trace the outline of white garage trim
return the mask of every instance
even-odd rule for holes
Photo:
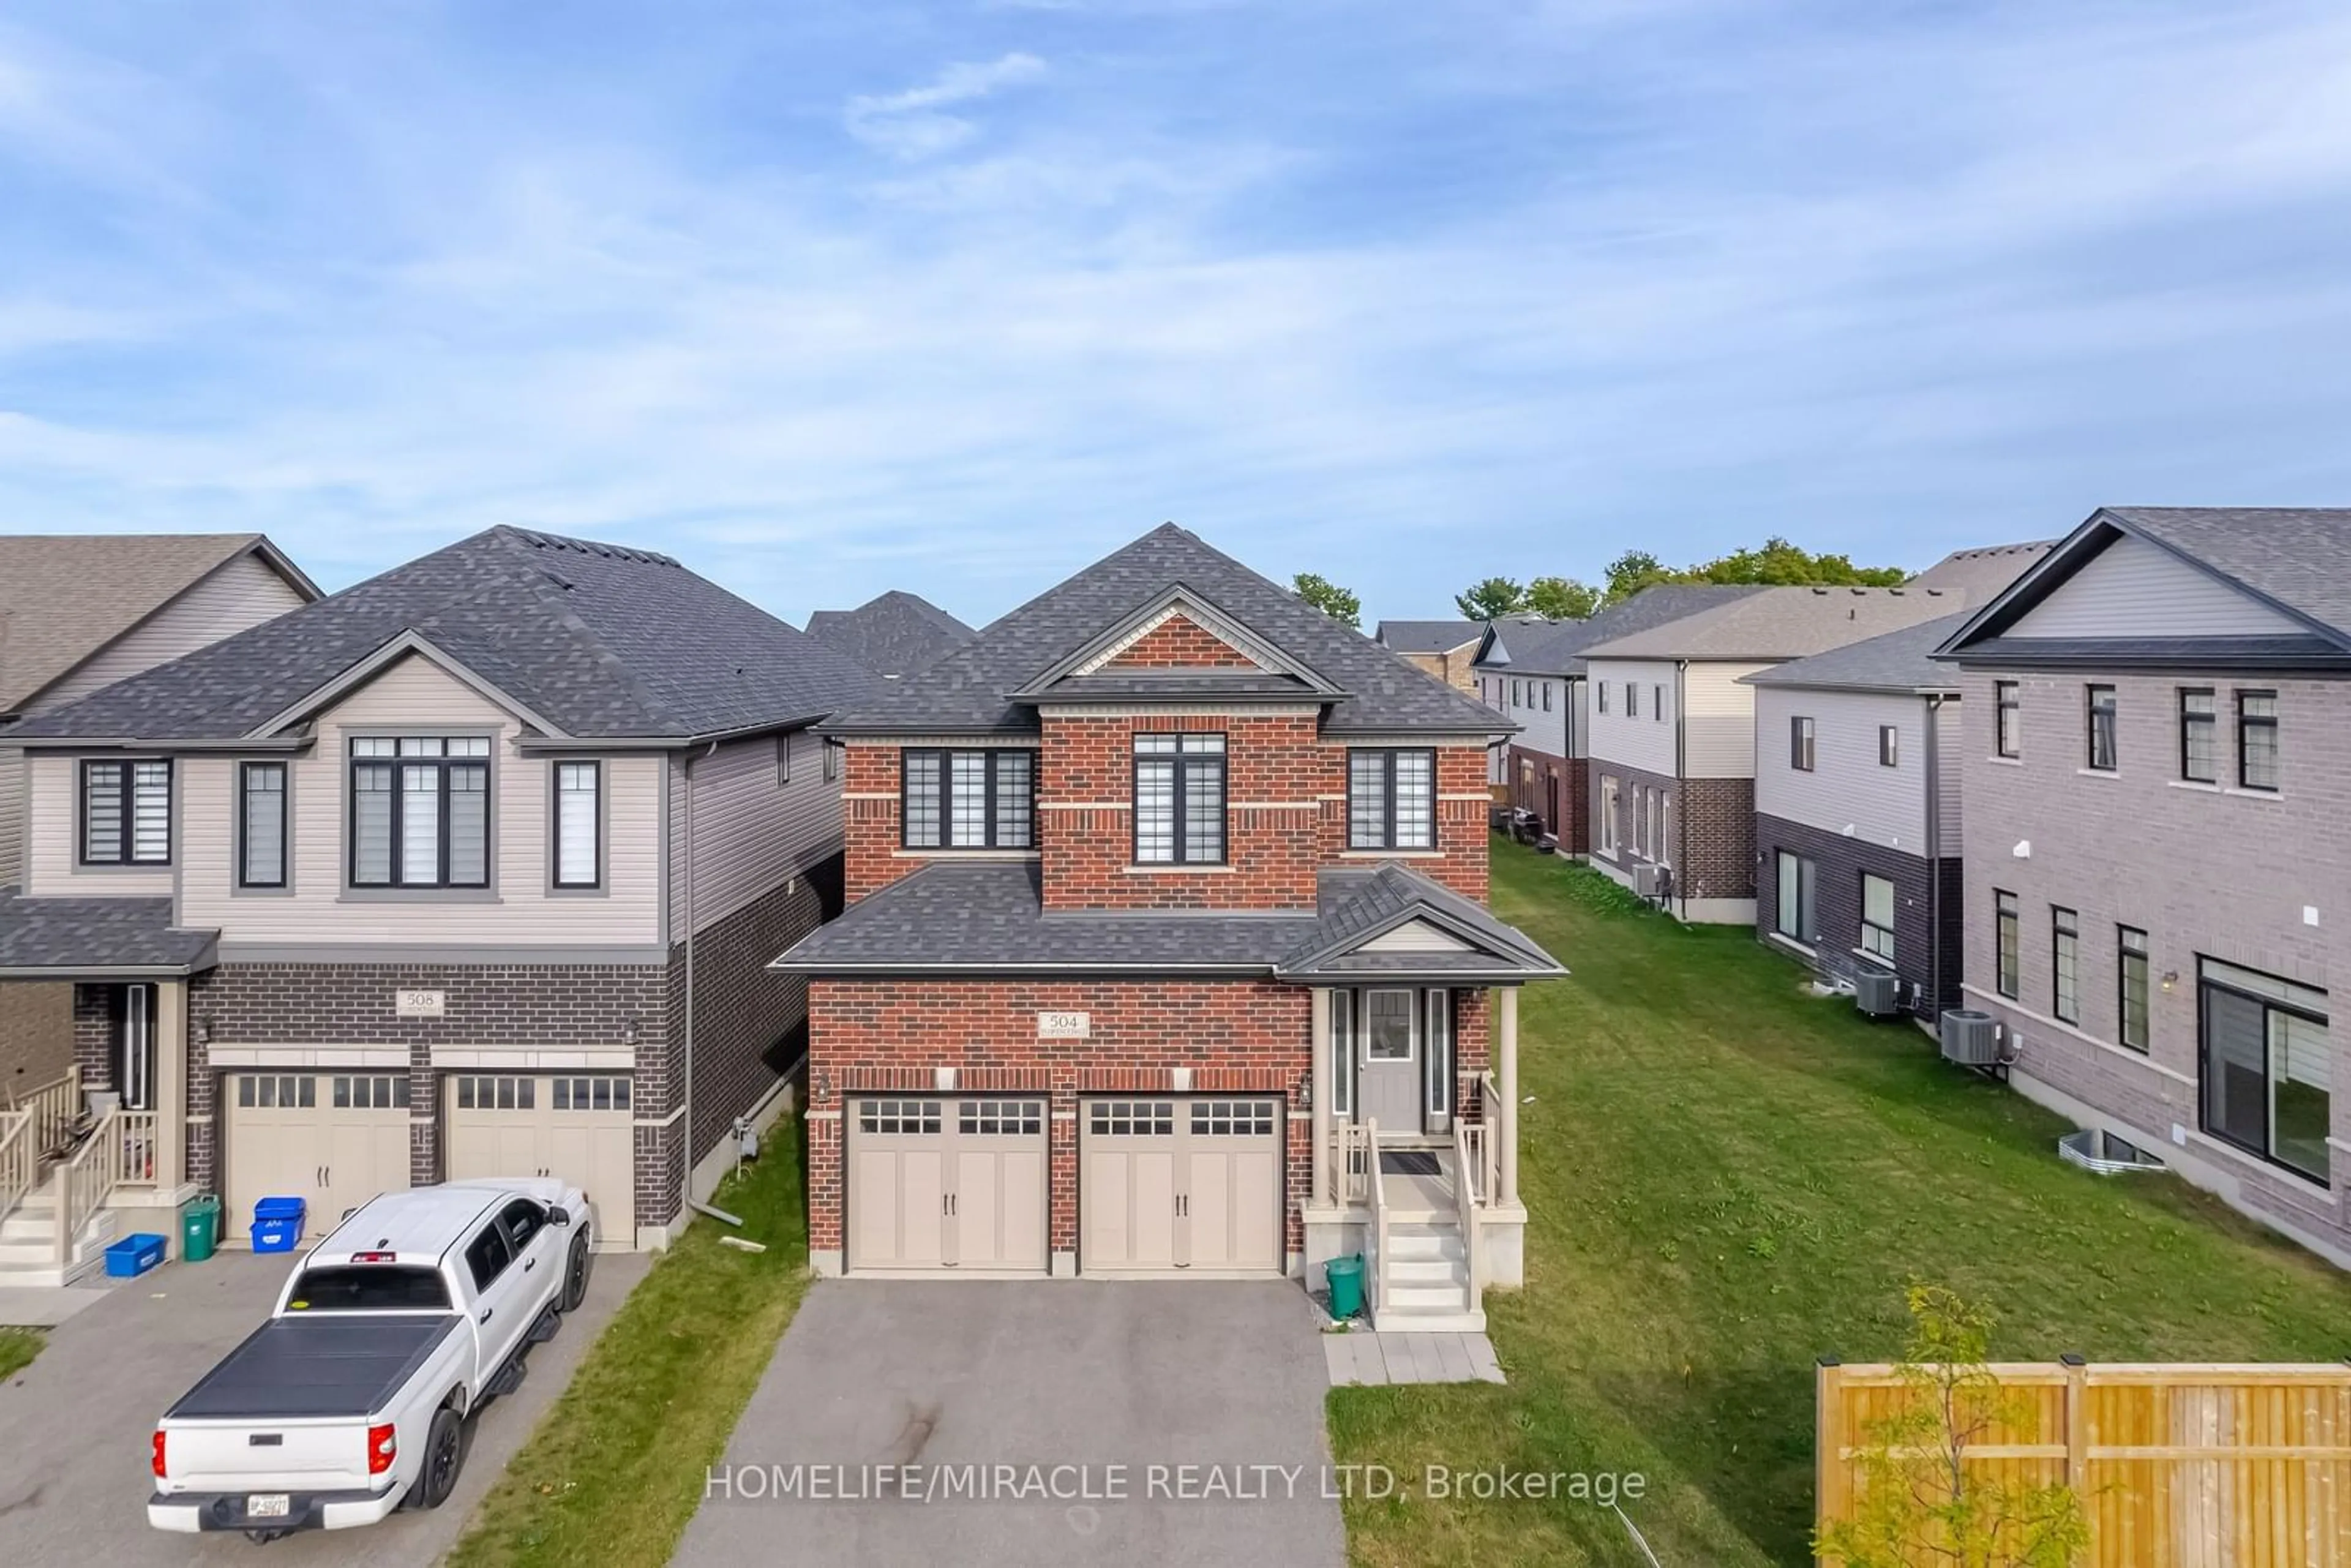
[[[411,1056],[406,1047],[258,1045],[255,1046],[215,1045],[206,1048],[209,1065],[215,1070],[248,1067],[266,1067],[347,1071],[356,1068],[407,1070]]]
[[[843,1181],[845,1270],[858,1275],[1036,1277],[1049,1272],[1050,1152],[1045,1100],[1040,1096],[860,1096],[847,1106]]]
[[[1270,1096],[1103,1096],[1084,1101],[1080,1124],[1080,1273],[1097,1277],[1260,1278],[1286,1272],[1287,1169],[1284,1102]]]
[[[561,1050],[527,1050],[434,1046],[430,1057],[435,1069],[522,1072],[545,1071],[632,1071],[636,1053],[632,1047],[576,1048]]]

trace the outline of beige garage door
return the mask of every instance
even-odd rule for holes
[[[1081,1145],[1081,1271],[1114,1274],[1281,1272],[1283,1266],[1283,1104],[1276,1099],[1093,1099],[1083,1105]]]
[[[846,1270],[866,1272],[952,1269],[963,1273],[1040,1274],[1047,1270],[1047,1175],[1049,1167],[1045,1103],[1040,1099],[902,1097],[854,1101],[848,1114]]]
[[[264,1197],[299,1197],[307,1202],[306,1233],[315,1239],[333,1229],[346,1213],[382,1192],[406,1190],[411,1185],[409,1079],[404,1072],[339,1074],[306,1072],[231,1073],[224,1082],[225,1238],[247,1239],[255,1203]]]
[[[632,1250],[635,1245],[633,1134],[629,1078],[626,1074],[463,1074],[451,1077],[446,1087],[447,1178],[453,1180],[557,1176],[582,1187],[596,1209],[599,1250]]]

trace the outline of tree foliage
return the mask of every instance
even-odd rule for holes
[[[1557,576],[1536,577],[1526,586],[1525,606],[1531,612],[1554,621],[1587,619],[1603,605],[1603,591],[1572,578]]]
[[[1508,615],[1522,613],[1527,607],[1526,591],[1515,580],[1500,577],[1489,577],[1455,597],[1457,605],[1464,617],[1472,621],[1488,622]]]
[[[2031,1425],[2034,1413],[2029,1396],[2005,1387],[1986,1364],[1994,1315],[1944,1288],[1914,1283],[1906,1293],[1913,1334],[1897,1373],[1907,1395],[1895,1413],[1864,1425],[1858,1451],[1862,1471],[1851,1518],[1825,1523],[1815,1534],[1814,1555],[1849,1568],[2066,1568],[2090,1542],[2090,1527],[2080,1498],[2068,1485],[2032,1485],[1968,1469],[1968,1449],[2001,1429]]]
[[[1361,605],[1357,593],[1335,584],[1316,573],[1301,572],[1293,577],[1293,590],[1301,600],[1347,626],[1360,630]]]

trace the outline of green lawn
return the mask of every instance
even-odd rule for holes
[[[1510,1385],[1334,1390],[1329,1421],[1338,1459],[1387,1465],[1409,1484],[1426,1464],[1641,1473],[1648,1491],[1625,1510],[1667,1565],[1804,1563],[1813,1501],[1813,1363],[1892,1359],[1904,1339],[1901,1288],[1914,1277],[1951,1286],[2002,1315],[1994,1352],[2001,1359],[2336,1360],[2351,1354],[2351,1289],[2334,1270],[2167,1176],[2095,1177],[2059,1162],[2052,1142],[2066,1126],[2011,1092],[1939,1063],[1924,1034],[1801,994],[1798,970],[1738,930],[1687,930],[1625,903],[1598,874],[1497,841],[1493,906],[1565,961],[1573,977],[1527,991],[1521,1020],[1521,1193],[1530,1211],[1527,1290],[1489,1296],[1490,1330]],[[1641,1563],[1615,1515],[1587,1504],[1413,1501],[1347,1505],[1352,1556],[1364,1564]]]
[[[462,1568],[546,1564],[657,1568],[666,1563],[700,1500],[706,1467],[716,1460],[807,1288],[807,1246],[798,1121],[778,1123],[758,1164],[716,1195],[716,1205],[745,1219],[741,1231],[700,1218],[657,1263],[596,1342],[573,1381],[474,1515],[449,1562]],[[722,1234],[764,1242],[768,1251],[752,1255],[720,1244]]]
[[[43,1332],[35,1329],[0,1328],[0,1381],[5,1381],[28,1365],[37,1355],[44,1343]]]

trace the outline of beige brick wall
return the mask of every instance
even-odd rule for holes
[[[73,1061],[72,1015],[72,987],[68,984],[9,983],[0,983],[0,1102],[63,1076]]]
[[[1994,1011],[2023,1039],[2020,1072],[2134,1129],[2158,1153],[2209,1167],[2212,1185],[2250,1211],[2334,1246],[2351,1247],[2351,1222],[2333,1200],[2351,1177],[2351,1072],[2340,1066],[2351,1008],[2334,1018],[2334,1193],[2203,1136],[2199,1130],[2197,958],[2207,956],[2339,992],[2351,983],[2351,683],[2020,674],[2023,755],[2014,762],[1995,759],[1993,673],[1967,673],[1960,745],[1946,765],[1962,769],[1967,812],[1965,959],[1969,1005]],[[2282,788],[2273,797],[2234,789],[2234,687],[2278,692]],[[2183,685],[2217,689],[2223,787],[2180,782],[2177,693]],[[2145,1056],[2118,1047],[2118,923],[2148,932],[2152,977],[2150,1048]],[[2080,1025],[2069,1029],[2053,1020],[2052,905],[2075,910],[2080,936]],[[2085,774],[2085,683],[2092,679],[2118,687],[2118,769],[2109,777]],[[1995,994],[1995,889],[2016,894],[2020,907],[2021,986],[2012,1003]]]

